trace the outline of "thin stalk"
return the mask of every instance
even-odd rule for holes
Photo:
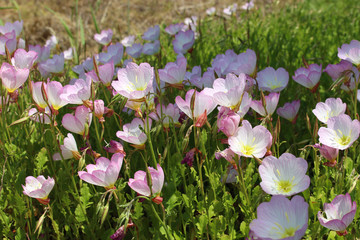
[[[167,239],[173,239],[170,234],[166,225],[162,219],[160,217],[154,207],[154,203],[152,201],[151,204],[150,203],[153,212],[155,216],[161,224],[165,230],[167,237]]]

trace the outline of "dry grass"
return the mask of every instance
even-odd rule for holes
[[[169,24],[175,21],[181,20],[192,15],[204,15],[207,8],[215,6],[219,12],[225,7],[232,3],[236,2],[240,5],[246,1],[222,0],[169,0],[151,0],[147,1],[135,0],[110,0],[106,1],[96,0],[79,0],[78,5],[78,13],[82,20],[84,26],[87,46],[91,48],[96,45],[93,36],[96,31],[92,20],[91,9],[94,9],[97,21],[100,29],[104,29],[111,28],[114,32],[114,37],[118,39],[130,34],[142,34],[147,28],[156,24]],[[76,27],[75,1],[51,0],[17,0],[20,15],[24,22],[24,30],[27,42],[30,44],[43,44],[50,35],[55,34],[58,38],[60,46],[69,47],[68,37],[59,19],[45,8],[48,7],[55,11],[69,26],[73,32],[77,32]],[[19,19],[18,13],[16,9],[1,10],[1,20],[5,22],[8,21],[14,21]],[[7,0],[0,5],[0,7],[6,7],[13,6],[12,1]]]

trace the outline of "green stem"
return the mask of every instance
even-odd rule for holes
[[[167,237],[167,239],[172,239],[172,238],[165,223],[164,222],[160,217],[154,207],[154,203],[152,201],[151,204],[150,203],[152,209],[155,216],[161,224],[165,230]]]

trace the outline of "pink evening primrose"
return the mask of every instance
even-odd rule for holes
[[[246,83],[246,77],[243,73],[239,75],[239,77],[231,73],[226,75],[226,79],[220,78],[216,79],[213,84],[213,88],[208,90],[212,93],[213,100],[221,106],[227,107],[235,111],[238,110],[242,100],[244,97],[247,98],[248,93],[244,92]]]
[[[260,185],[265,192],[272,195],[276,195],[291,196],[304,191],[309,187],[310,183],[310,179],[308,175],[305,175],[308,167],[307,161],[302,158],[297,158],[293,155],[289,153],[284,153],[278,159],[273,156],[269,156],[263,159],[262,163],[259,167],[260,176],[262,180]]]
[[[126,53],[131,56],[131,57],[137,59],[135,58],[139,58],[142,52],[142,50],[143,46],[141,44],[137,43],[136,43],[131,46],[132,47],[127,47],[126,49]]]
[[[115,91],[125,97],[132,100],[137,99],[143,99],[147,94],[153,90],[152,84],[154,80],[154,69],[147,63],[142,63],[139,65],[131,62],[126,65],[126,68],[118,70],[118,81],[113,81],[111,84]]]
[[[127,36],[121,40],[121,44],[125,47],[130,47],[134,44],[135,40],[135,35],[129,35],[131,36]]]
[[[53,58],[51,59],[47,59],[46,61],[39,63],[38,69],[43,77],[47,77],[49,74],[50,73],[62,73],[64,69],[64,61],[65,61],[64,57],[64,53],[59,54],[61,55],[53,55]]]
[[[265,96],[265,103],[266,107],[263,106],[262,100],[253,100],[251,104],[251,108],[256,111],[256,112],[262,116],[272,115],[274,113],[278,103],[280,95],[280,93],[271,92],[268,96]]]
[[[355,82],[358,81],[359,77],[359,70],[348,61],[344,60],[341,60],[340,63],[327,65],[327,66],[324,71],[325,72],[331,77],[333,81],[335,81],[341,77],[344,77],[343,82],[342,86],[341,84],[341,89],[348,91],[355,89]]]
[[[97,74],[95,70],[95,69],[87,73],[84,74],[94,82],[100,82],[104,84],[104,86],[108,87],[110,86],[113,79],[114,73],[114,64],[112,61],[110,62],[100,66],[97,66],[98,76]],[[99,79],[98,77],[99,74]]]
[[[360,132],[360,124],[358,120],[351,120],[350,116],[345,114],[341,114],[338,116],[330,118],[327,122],[327,127],[321,127],[318,132],[319,138],[320,143],[336,149],[343,150],[348,148],[358,139]]]
[[[160,50],[160,41],[158,40],[156,40],[152,43],[146,43],[144,44],[142,49],[142,53],[146,55],[153,55],[159,52]]]
[[[238,55],[232,50],[228,49],[230,50],[226,50],[225,54],[219,54],[213,59],[212,64],[212,68],[218,77],[222,77],[228,75],[226,74],[234,72],[234,69],[238,67],[237,59]]]
[[[154,41],[159,39],[160,33],[160,29],[159,25],[155,25],[154,27],[149,27],[147,31],[143,34],[142,38],[145,40],[150,41]]]
[[[130,188],[131,188],[139,194],[143,196],[151,197],[156,196],[156,197],[152,199],[155,203],[159,203],[158,204],[162,202],[162,198],[160,197],[159,196],[163,186],[164,182],[164,174],[163,170],[159,164],[157,164],[157,170],[151,167],[148,167],[149,172],[151,176],[151,191],[148,184],[147,179],[146,172],[144,171],[138,171],[134,174],[134,178],[130,178],[128,184]]]
[[[184,23],[179,23],[177,24],[172,24],[168,26],[165,28],[165,32],[169,34],[170,35],[174,35],[178,33],[180,31],[181,31],[184,26]]]
[[[349,193],[347,193],[344,195],[341,194],[335,197],[331,203],[324,203],[324,211],[326,215],[326,219],[323,214],[320,210],[317,215],[319,221],[321,225],[331,230],[336,231],[338,235],[343,236],[347,234],[346,228],[350,225],[353,220],[355,216],[357,207],[356,202],[351,200]]]
[[[264,202],[259,205],[257,209],[257,219],[254,219],[250,224],[250,230],[259,238],[268,240],[273,239],[300,240],[305,234],[308,224],[308,209],[309,205],[305,202],[303,197],[299,196],[295,196],[290,200],[283,196],[273,196],[269,202]]]
[[[16,21],[12,23],[8,22],[7,22],[2,26],[0,26],[0,33],[4,35],[13,31],[15,31],[16,36],[17,38],[20,34],[22,30],[23,26],[23,21]]]
[[[249,10],[253,8],[254,8],[254,0],[251,0],[245,3],[245,4],[241,6],[241,9],[245,10]]]
[[[229,137],[228,141],[230,146],[230,149],[238,155],[250,158],[255,157],[260,158],[264,157],[264,156],[267,151],[267,147],[272,143],[272,137],[269,131],[264,127],[259,125],[253,128],[247,120],[243,120],[242,126],[237,129],[233,136]]]
[[[292,122],[293,123],[295,123],[300,106],[300,100],[296,100],[289,103],[285,103],[283,107],[279,107],[277,110],[277,114],[282,117]]]
[[[245,115],[249,110],[251,106],[252,102],[252,100],[249,94],[245,93],[247,94],[244,94],[240,105],[238,110],[237,113],[240,117],[241,118],[243,118]]]
[[[38,56],[38,55],[36,52],[32,51],[27,52],[23,49],[17,49],[14,54],[14,56],[11,60],[12,65],[16,67],[16,68],[25,69],[31,69],[36,60]]]
[[[47,88],[45,90],[48,102],[54,112],[57,113],[58,110],[62,107],[68,104],[68,101],[64,100],[61,96],[64,91],[65,88],[62,86],[60,82],[54,81],[52,81],[43,86]]]
[[[49,177],[47,179],[42,175],[41,175],[36,178],[32,176],[30,176],[26,177],[25,181],[25,185],[26,186],[22,185],[24,191],[22,192],[26,195],[30,197],[35,198],[41,203],[47,205],[50,201],[51,200],[47,197],[53,188],[55,184],[55,182],[53,178]]]
[[[111,41],[113,35],[113,31],[110,29],[106,29],[108,30],[102,30],[100,34],[96,33],[95,35],[94,33],[94,40],[99,43],[103,45],[108,45]]]
[[[162,119],[162,122],[165,129],[168,129],[171,123],[175,125],[179,125],[180,112],[179,109],[176,104],[172,104],[170,102],[167,106],[163,105],[161,105],[161,108],[159,103],[156,107],[156,113],[152,112],[149,116],[155,120],[159,120],[159,118]],[[162,117],[161,115],[162,113]]]
[[[46,93],[46,85],[48,85],[44,82],[35,82],[31,81],[31,85],[30,86],[32,94],[32,97],[36,104],[38,108],[43,109],[44,109],[47,107],[47,103],[45,100],[46,98],[47,100]],[[44,96],[43,95],[43,90],[45,90],[44,92],[45,96]],[[43,98],[45,97],[45,99]]]
[[[358,66],[359,64],[360,66],[360,42],[357,40],[353,40],[349,43],[351,44],[344,44],[340,47],[342,48],[338,48],[338,57],[341,59],[349,61]]]
[[[288,72],[283,68],[278,68],[276,71],[273,67],[268,67],[263,70],[257,73],[257,80],[259,87],[260,90],[271,92],[279,92],[283,90],[287,85],[288,84],[289,76]]]
[[[345,113],[346,107],[346,103],[343,103],[341,99],[339,98],[329,98],[325,100],[325,103],[321,102],[317,103],[315,109],[311,110],[318,119],[320,121],[326,124],[328,120],[332,117],[334,117]]]
[[[339,149],[334,148],[324,145],[316,144],[312,147],[319,149],[320,153],[328,162],[326,162],[323,164],[330,167],[334,167],[336,164],[339,151]]]
[[[107,48],[107,52],[100,52],[99,55],[98,61],[103,64],[109,63],[112,61],[114,65],[116,65],[120,63],[122,59],[124,51],[123,45],[118,42],[119,43],[109,45]]]
[[[230,67],[234,73],[238,75],[242,73],[244,73],[250,76],[253,76],[256,72],[256,65],[257,59],[255,51],[251,50],[252,49],[247,49],[246,52],[241,53],[236,57],[236,61],[230,64]]]
[[[195,40],[195,36],[193,31],[192,30],[188,30],[184,32],[182,31],[178,32],[175,36],[175,38],[172,43],[174,48],[175,53],[179,54],[183,54],[187,53],[189,49],[191,49],[193,45]]]
[[[123,126],[123,131],[117,131],[116,136],[124,141],[131,143],[133,147],[140,149],[144,149],[145,145],[144,145],[147,140],[147,135],[143,131],[147,126],[146,122],[144,125],[144,121],[138,118],[134,118],[131,123],[125,124]],[[152,122],[150,118],[149,119],[149,128],[151,128],[151,124]]]
[[[215,108],[217,105],[213,100],[211,96],[209,91],[205,89],[200,92],[195,91],[197,90],[191,89],[186,93],[185,100],[184,100],[179,96],[176,97],[175,101],[180,110],[184,112],[189,118],[193,119],[195,126],[201,127],[206,121],[207,119],[207,115],[211,113]],[[194,96],[194,101],[192,106],[192,99]]]
[[[8,50],[9,54],[11,54],[16,50],[17,44],[17,40],[16,35],[14,30],[1,36],[0,37],[0,55],[7,55],[6,49]]]
[[[19,69],[13,66],[8,63],[4,62],[1,67],[0,70],[0,78],[2,79],[2,83],[3,85],[9,93],[12,93],[25,83],[29,75],[29,69]]]
[[[64,55],[64,59],[67,60],[72,60],[73,58],[73,51],[74,51],[72,47],[68,48],[67,50],[63,51]]]
[[[122,166],[124,155],[120,153],[115,153],[110,160],[104,157],[101,157],[96,160],[96,165],[92,164],[87,165],[86,168],[87,172],[85,171],[79,171],[78,174],[82,180],[91,184],[103,187],[107,190],[111,189],[115,189],[115,183],[117,180]]]
[[[71,132],[79,134],[84,136],[86,128],[86,124],[89,127],[91,123],[92,119],[92,114],[88,108],[84,106],[78,106],[75,111],[75,114],[73,115],[69,113],[65,114],[62,119],[62,124],[64,128]]]
[[[60,146],[61,151],[61,155],[60,153],[55,153],[53,156],[53,160],[62,160],[62,157],[63,157],[64,160],[74,158],[77,160],[78,160],[82,157],[81,156],[78,150],[76,142],[74,136],[70,133],[68,133],[66,138],[64,138],[64,144]]]
[[[311,64],[306,68],[302,67],[300,68],[295,71],[295,75],[293,76],[293,80],[303,86],[311,90],[311,91],[315,91],[316,90],[321,76],[322,70],[322,65],[315,64]]]
[[[123,145],[119,142],[112,140],[110,140],[109,144],[107,144],[109,145],[104,147],[105,151],[111,153],[121,153],[125,156],[126,154],[124,150]]]
[[[48,47],[42,47],[39,45],[29,45],[29,51],[33,51],[36,52],[38,57],[37,58],[35,61],[35,63],[42,62],[48,59],[50,55],[50,48]]]
[[[46,108],[41,111],[41,112],[36,108],[31,108],[28,113],[29,118],[33,121],[38,122],[42,124],[50,124],[51,122],[50,116],[52,115],[50,108],[46,107]]]
[[[51,49],[55,48],[58,43],[58,41],[55,35],[53,35],[46,41],[45,46],[45,47],[49,47]]]
[[[175,63],[171,62],[167,63],[164,69],[159,69],[158,71],[160,80],[167,83],[171,85],[181,85],[185,78],[186,71],[187,61],[185,57],[181,55],[178,55]]]
[[[219,112],[217,118],[217,123],[218,131],[222,131],[227,137],[233,136],[239,126],[240,121],[241,119],[239,115],[234,112],[230,109],[222,106],[222,107],[217,108],[219,109]]]
[[[70,84],[66,85],[60,95],[60,98],[64,101],[69,103],[70,104],[86,104],[89,100],[91,96],[91,79],[87,78],[85,79],[87,80],[79,79],[73,79]]]

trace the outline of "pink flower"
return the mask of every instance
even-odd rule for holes
[[[228,75],[226,74],[230,73],[234,72],[234,69],[240,67],[240,63],[239,65],[237,62],[238,55],[232,50],[228,50],[224,53],[226,54],[219,54],[213,59],[212,64],[212,69],[214,70],[218,77],[222,77]]]
[[[160,33],[160,29],[159,25],[155,25],[154,27],[149,27],[147,31],[143,34],[142,38],[145,40],[150,41],[154,41],[159,39]]]
[[[218,160],[222,158],[226,159],[231,165],[236,166],[235,157],[236,156],[234,152],[229,148],[224,149],[226,150],[220,151],[215,152],[215,158]]]
[[[254,0],[251,0],[245,3],[245,4],[241,6],[241,9],[245,10],[249,10],[253,8],[254,8]]]
[[[75,139],[71,133],[68,133],[66,138],[64,138],[64,144],[60,146],[61,152],[61,156],[60,154],[60,153],[55,153],[53,156],[53,160],[62,160],[62,157],[63,157],[64,160],[74,158],[78,161],[81,157],[80,153],[79,153]]]
[[[54,186],[55,182],[53,178],[49,177],[47,179],[42,175],[41,175],[36,178],[32,176],[30,176],[26,177],[25,181],[25,185],[26,186],[22,185],[24,191],[22,192],[26,195],[30,197],[35,198],[41,203],[43,204],[47,204],[51,201],[48,198],[49,193],[50,193]]]
[[[14,31],[5,34],[1,36],[0,37],[0,55],[6,55],[6,48],[9,52],[9,54],[12,54],[16,49],[17,45],[17,41],[15,31],[13,30]]]
[[[99,53],[99,56],[98,61],[103,64],[109,63],[112,61],[114,65],[116,65],[120,63],[122,59],[124,50],[123,46],[118,42],[119,43],[109,45],[107,48],[107,52],[103,52]]]
[[[320,121],[326,124],[331,117],[339,116],[340,114],[344,114],[346,110],[346,103],[343,103],[341,99],[339,98],[329,98],[325,100],[325,103],[321,102],[317,103],[315,109],[311,110],[318,119]]]
[[[130,123],[123,125],[123,131],[117,131],[116,136],[124,141],[131,143],[135,147],[141,149],[143,149],[147,138],[146,134],[141,130],[147,128],[147,124],[146,123],[144,124],[143,120],[142,120],[138,118],[134,118],[131,123]],[[149,128],[151,128],[151,119],[149,119]]]
[[[59,73],[63,72],[64,68],[64,61],[65,61],[64,57],[64,53],[59,54],[61,55],[54,55],[52,59],[48,59],[45,61],[40,63],[38,67],[39,70],[42,76],[45,77],[49,75],[49,73]]]
[[[37,53],[38,58],[34,61],[36,62],[40,62],[44,61],[48,59],[50,55],[50,48],[48,47],[42,47],[39,45],[29,45],[29,51],[33,51]]]
[[[211,7],[206,10],[206,14],[210,16],[214,14],[215,14],[216,10],[216,8],[215,7]]]
[[[336,165],[336,161],[339,151],[339,149],[334,148],[324,145],[316,144],[312,147],[319,149],[320,153],[324,158],[328,160],[329,161],[323,164],[327,166],[333,167]]]
[[[142,52],[142,50],[143,46],[141,44],[137,43],[136,43],[131,46],[132,47],[127,47],[126,49],[126,53],[131,56],[131,57],[137,59],[135,58],[139,58]]]
[[[131,35],[129,36],[128,36],[121,40],[121,44],[125,47],[131,47],[134,43],[135,39],[135,35]]]
[[[309,187],[310,183],[310,178],[306,174],[308,167],[307,161],[302,158],[297,158],[293,155],[289,153],[283,153],[278,159],[272,156],[269,156],[263,159],[262,163],[259,167],[260,176],[262,180],[260,184],[262,189],[267,193],[273,195],[277,195],[290,196],[305,191]]]
[[[158,70],[159,74],[159,77],[161,81],[171,84],[182,84],[183,81],[185,77],[186,71],[187,62],[186,58],[179,54],[175,63],[171,62],[167,63],[164,69],[160,69]]]
[[[195,40],[194,36],[194,32],[191,30],[184,31],[186,32],[181,31],[175,35],[175,38],[172,43],[174,48],[174,51],[178,54],[185,54],[193,45]]]
[[[109,152],[110,153],[121,153],[125,156],[126,154],[121,143],[113,140],[110,140],[109,145],[111,146],[107,147],[104,147],[105,151]]]
[[[284,103],[286,104],[282,107],[279,107],[277,110],[277,114],[282,117],[294,123],[296,120],[297,116],[300,106],[300,100],[296,100],[290,103]]]
[[[53,35],[46,41],[45,46],[45,47],[49,47],[51,49],[55,48],[58,43],[58,41],[55,35]]]
[[[66,60],[70,60],[73,59],[73,48],[71,47],[67,49],[68,50],[63,51],[64,55],[64,59]]]
[[[280,93],[276,93],[272,92],[267,96],[265,96],[265,103],[266,107],[264,108],[262,101],[263,100],[253,100],[251,104],[251,108],[253,109],[262,116],[272,115],[274,113],[278,103],[279,99]]]
[[[355,89],[355,83],[359,77],[359,70],[349,62],[345,60],[341,60],[341,62],[337,64],[330,64],[325,68],[324,72],[326,72],[332,79],[334,81],[338,80],[340,77],[344,77],[343,82],[342,86],[341,84],[341,89],[348,91]]]
[[[44,112],[39,112],[37,108],[31,108],[28,113],[28,115],[32,121],[38,122],[44,124],[49,124],[51,123],[51,119],[48,117],[52,115],[51,110],[47,107],[42,111]]]
[[[157,164],[157,170],[151,167],[148,167],[151,177],[151,182],[152,186],[151,191],[147,181],[146,172],[144,171],[138,171],[134,174],[134,178],[130,178],[128,184],[131,188],[139,194],[145,196],[151,197],[155,195],[160,195],[164,182],[164,174],[163,170],[159,164]]]
[[[87,78],[86,80],[80,79],[75,79],[72,84],[71,84],[64,86],[63,90],[60,96],[62,100],[71,104],[81,104],[85,103],[90,99],[91,93],[91,79]]]
[[[259,205],[257,209],[257,219],[254,219],[250,224],[250,229],[257,238],[254,239],[262,239],[266,240],[273,239],[300,240],[305,234],[308,224],[308,210],[309,204],[305,202],[303,197],[297,195],[290,200],[283,196],[273,196],[269,202],[264,202]]]
[[[357,40],[353,40],[349,43],[351,44],[344,44],[340,47],[342,48],[338,48],[338,57],[341,59],[349,61],[356,65],[360,65],[360,42]]]
[[[181,31],[184,26],[184,23],[180,23],[176,24],[172,24],[168,26],[165,28],[165,32],[171,35],[175,35],[176,34],[180,31]]]
[[[89,127],[91,123],[92,119],[92,114],[88,108],[84,106],[78,106],[75,111],[75,115],[70,114],[68,113],[64,115],[62,120],[62,124],[64,128],[71,132],[82,135],[86,134],[85,133],[86,124]]]
[[[63,95],[64,88],[61,84],[61,83],[56,81],[53,81],[49,82],[45,85],[47,98],[49,104],[55,112],[61,108],[62,107],[68,104],[69,103],[65,100],[61,98],[62,93]]]
[[[230,64],[230,67],[232,70],[236,75],[241,75],[239,74],[244,73],[250,76],[254,74],[256,70],[256,65],[257,59],[255,51],[251,50],[252,49],[247,49],[246,52],[241,53],[236,57],[236,61]]]
[[[224,107],[220,107],[219,113],[218,114],[217,121],[218,131],[222,131],[227,137],[233,136],[235,132],[239,126],[240,120],[240,116],[228,108]]]
[[[3,85],[9,93],[12,93],[25,83],[29,75],[29,69],[18,69],[11,65],[5,62],[1,65],[0,72],[0,78],[2,79],[2,83]]]
[[[93,82],[102,82],[106,87],[110,86],[113,78],[114,72],[114,64],[111,60],[111,62],[105,64],[97,67],[100,80],[98,77],[95,71],[96,70],[93,70],[85,74],[85,75],[93,80]]]
[[[295,75],[293,77],[294,81],[307,88],[311,89],[312,91],[316,89],[320,79],[322,71],[322,65],[312,64],[305,68],[303,67],[298,69],[295,71]]]
[[[176,97],[175,101],[177,105],[180,109],[182,111],[190,118],[194,120],[195,124],[195,126],[202,126],[206,121],[206,116],[212,112],[215,108],[217,105],[213,100],[208,90],[204,89],[203,91],[199,92],[193,89],[191,89],[186,93],[185,100],[184,100],[179,96]],[[193,105],[191,101],[194,95],[195,93]]]
[[[6,34],[11,32],[14,31],[16,35],[16,37],[19,36],[22,30],[23,26],[23,21],[16,21],[12,23],[8,22],[7,22],[2,26],[0,26],[0,33],[5,35]]]
[[[142,99],[153,89],[152,85],[154,78],[154,72],[153,68],[147,63],[142,63],[139,65],[131,62],[127,64],[125,69],[118,70],[118,81],[113,81],[111,84],[115,91],[120,94],[129,99]]]
[[[241,156],[252,158],[253,156],[259,158],[263,158],[267,150],[267,146],[271,145],[272,137],[269,131],[264,127],[259,125],[253,128],[247,120],[243,120],[242,126],[237,129],[233,136],[229,137],[228,141],[230,146],[230,149],[237,154]]]
[[[342,150],[349,148],[358,138],[360,133],[360,124],[358,120],[352,120],[347,114],[341,114],[338,116],[330,118],[327,122],[327,127],[321,127],[318,132],[319,138],[319,142],[330,147]]]
[[[113,31],[110,29],[106,29],[108,30],[102,30],[100,34],[94,34],[94,40],[103,45],[106,45],[110,43],[113,35]]]
[[[160,109],[160,105],[159,103],[156,107],[156,113],[149,114],[151,115],[149,116],[155,120],[159,120],[159,118],[161,118],[164,126],[164,128],[169,128],[170,123],[175,124],[179,124],[180,113],[179,109],[176,104],[171,104],[171,103],[166,106],[162,104]]]
[[[350,225],[353,220],[355,216],[357,207],[356,202],[352,202],[349,193],[346,193],[346,195],[339,195],[335,197],[331,203],[324,203],[324,211],[326,215],[326,219],[323,214],[320,210],[317,215],[319,221],[321,225],[331,230],[337,231],[338,235],[342,236],[347,234],[346,228]]]
[[[32,51],[27,52],[23,49],[17,49],[14,54],[14,56],[11,60],[12,64],[17,68],[24,69],[31,69],[38,56],[37,56],[38,54],[36,52]]]
[[[87,165],[86,168],[87,172],[83,171],[78,172],[79,177],[84,181],[94,185],[105,187],[106,190],[115,188],[115,183],[117,180],[122,166],[124,155],[120,153],[116,153],[111,157],[111,161],[105,157],[101,157],[96,160],[96,165],[92,164]]]
[[[97,118],[98,118],[100,122],[104,122],[105,121],[103,115],[105,113],[105,109],[103,100],[99,99],[101,100],[95,100],[93,105],[94,109],[94,113]]]
[[[153,55],[159,52],[160,50],[160,41],[158,40],[156,40],[152,43],[146,43],[144,44],[142,49],[142,53],[146,55]]]
[[[223,10],[223,13],[230,16],[234,13],[236,12],[238,6],[235,2],[235,4],[230,5]]]
[[[246,98],[248,97],[248,93],[244,92],[246,83],[246,77],[243,73],[239,75],[239,77],[231,73],[226,75],[226,79],[220,78],[216,79],[213,84],[213,88],[209,89],[212,94],[214,101],[221,106],[224,106],[230,108],[236,112],[239,107],[244,96]]]
[[[273,67],[268,67],[263,70],[257,73],[257,79],[260,91],[261,90],[271,92],[279,92],[284,89],[287,85],[288,84],[289,76],[288,72],[283,68],[278,68],[276,71]]]
[[[47,107],[47,103],[45,100],[46,98],[47,100],[46,93],[47,84],[44,82],[35,82],[31,81],[31,85],[32,97],[38,107],[44,109]],[[44,97],[43,95],[43,90],[45,95]],[[44,98],[45,96],[45,99]]]

